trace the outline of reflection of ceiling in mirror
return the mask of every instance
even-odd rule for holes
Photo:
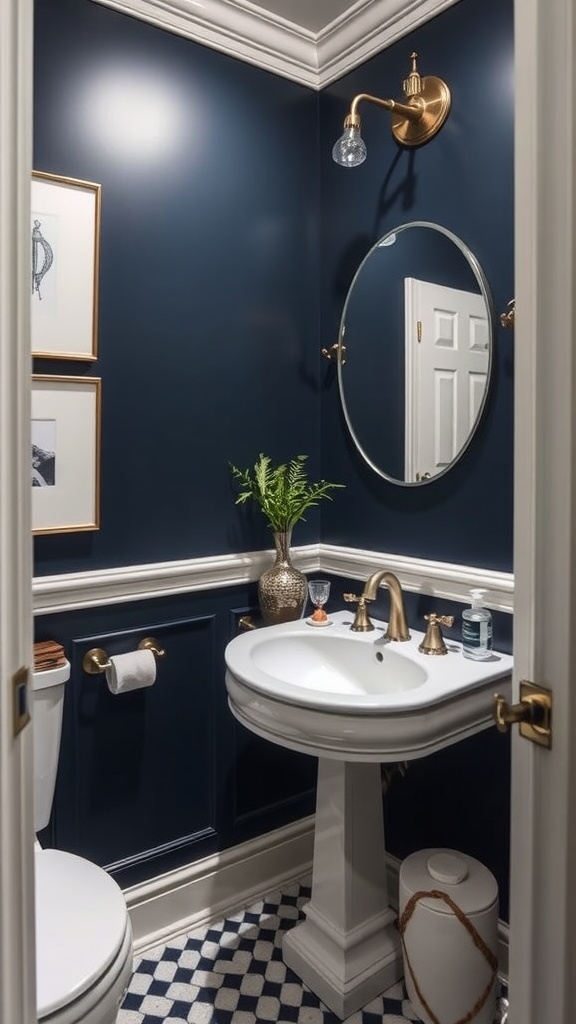
[[[346,334],[346,366],[339,365],[340,391],[344,412],[353,440],[364,459],[381,475],[403,484],[419,483],[448,471],[469,444],[484,407],[490,372],[491,315],[487,288],[478,262],[459,239],[439,226],[420,223],[400,226],[376,243],[357,270],[344,305],[341,328]],[[419,287],[417,303],[406,281],[424,281],[429,291]],[[427,323],[424,340],[431,344],[422,346],[422,323]]]

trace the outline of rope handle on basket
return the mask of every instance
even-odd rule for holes
[[[492,972],[488,983],[481,995],[469,1012],[454,1024],[468,1024],[475,1018],[486,1002],[497,974],[497,959],[478,932],[473,923],[454,901],[444,892],[437,890],[431,891],[418,891],[411,896],[399,920],[399,930],[406,964],[418,997],[424,1008],[434,1024],[442,1024],[431,1009],[421,991],[408,956],[404,936],[406,928],[418,902],[425,898],[433,898],[443,901],[451,910],[470,935],[475,945],[484,956]]]

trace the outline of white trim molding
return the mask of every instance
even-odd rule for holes
[[[208,924],[237,911],[265,895],[303,878],[312,871],[314,832],[314,815],[259,837],[124,890],[134,935],[134,950],[137,955],[154,946],[166,943],[176,936]]]
[[[17,1024],[36,1021],[32,759],[32,726],[23,713],[31,699],[30,668],[32,664],[31,597],[32,553],[31,549],[30,424],[30,190],[32,151],[32,88],[33,0],[1,0],[0,5],[0,217],[0,499],[0,753],[0,1011],[0,1020]]]
[[[255,581],[271,563],[273,552],[269,550],[71,573],[36,577],[33,585],[34,615],[76,611],[80,609],[241,585]],[[486,606],[492,609],[512,613],[513,609],[514,574],[442,562],[332,545],[317,544],[293,548],[294,564],[303,572],[324,572],[347,578],[364,580],[376,569],[385,568],[395,573],[404,589],[442,599],[466,601],[473,586],[487,590]]]
[[[96,0],[101,4],[212,48],[313,89],[319,90],[452,5],[459,0],[357,0],[346,13],[333,20],[317,34],[245,0],[212,0],[206,5],[187,0]]]
[[[271,893],[296,882],[309,882],[312,870],[315,817],[311,816],[225,851],[203,859],[124,890],[133,930],[135,955],[139,956],[150,949],[168,943],[176,937],[206,926],[235,913]],[[398,910],[400,860],[386,853],[386,874],[390,904],[394,910]],[[499,977],[506,983],[508,967],[509,925],[500,919],[498,927],[498,949]]]
[[[389,47],[398,40],[454,4],[459,0],[374,0],[359,0],[350,9],[319,32],[316,39],[318,76],[316,88],[321,89],[342,76],[377,53]]]

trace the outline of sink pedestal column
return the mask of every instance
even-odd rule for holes
[[[312,892],[311,900],[304,909],[306,920],[286,933],[283,940],[283,960],[341,1020],[361,1008],[403,976],[403,967],[399,935],[394,923],[396,915],[388,906],[380,764],[362,763],[319,759]]]

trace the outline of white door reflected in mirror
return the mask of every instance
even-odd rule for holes
[[[404,282],[405,290],[406,426],[405,441],[405,482],[418,482],[433,477],[447,469],[466,446],[479,416],[487,384],[489,365],[489,328],[485,301],[480,294],[407,277]]]

